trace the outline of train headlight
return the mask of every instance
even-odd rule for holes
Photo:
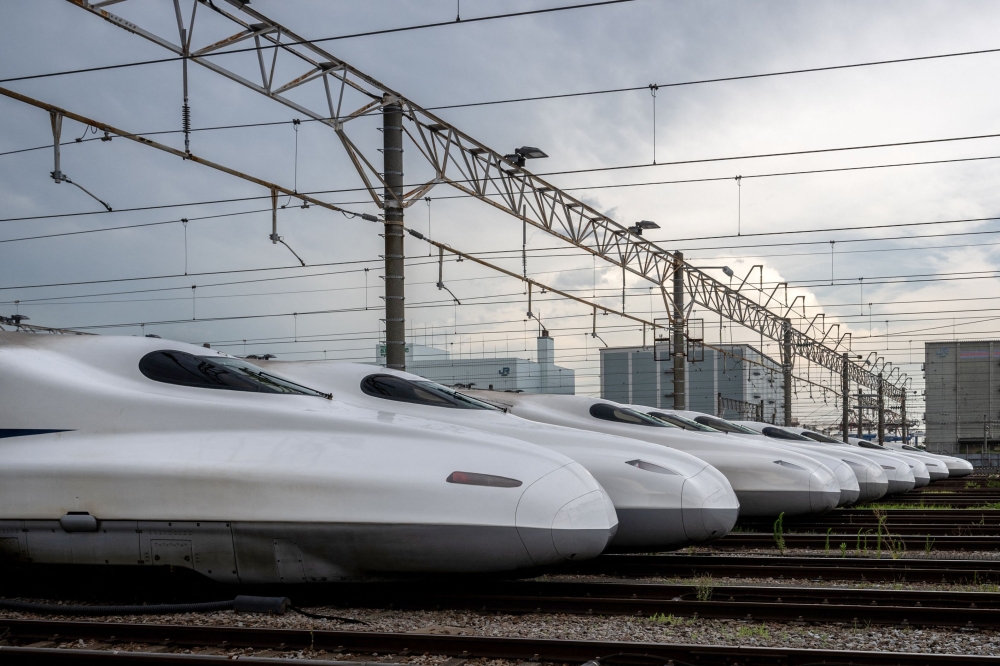
[[[516,479],[495,475],[469,472],[455,471],[446,478],[447,483],[505,488],[515,488],[521,486],[522,482]]]
[[[675,475],[679,475],[679,473],[671,469],[639,459],[626,461],[626,464],[630,465],[643,470],[661,474]]]

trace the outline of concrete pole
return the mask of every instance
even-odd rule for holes
[[[863,394],[862,389],[859,385],[858,392],[858,407],[857,412],[858,416],[857,433],[857,438],[862,438],[863,432],[863,415],[864,411],[863,402]]]
[[[397,198],[401,199],[403,192],[403,142],[402,109],[398,101],[385,94],[383,98],[383,134],[384,178],[386,186],[384,191],[385,213],[384,253],[385,283],[386,367],[401,370],[405,370],[405,308],[403,208]]]
[[[792,426],[792,367],[791,344],[791,321],[785,318],[783,325],[782,358],[784,409],[784,426]]]
[[[842,353],[842,360],[842,425],[843,441],[848,443],[849,431],[849,402],[850,398],[849,389],[849,361],[847,353]]]
[[[904,386],[901,395],[900,403],[901,425],[901,433],[902,441],[905,445],[907,442],[907,425],[906,418],[907,420],[906,411],[906,390]]]
[[[673,318],[674,334],[673,347],[674,357],[673,376],[674,410],[686,410],[685,351],[684,314],[684,289],[683,256],[682,252],[674,252],[673,292],[674,310]]]
[[[885,438],[885,424],[884,411],[885,407],[884,400],[884,390],[882,373],[879,373],[878,378],[877,403],[878,419],[878,444],[884,444]]]

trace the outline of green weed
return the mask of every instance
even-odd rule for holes
[[[738,627],[736,634],[738,638],[750,638],[757,637],[765,639],[770,639],[770,631],[766,625],[763,624],[759,625],[751,625]]]
[[[676,626],[684,624],[687,620],[685,618],[677,617],[672,614],[666,615],[662,613],[658,613],[651,616],[646,620],[656,624],[664,624],[672,626]]]
[[[783,528],[783,520],[784,512],[782,512],[774,523],[773,528],[773,533],[775,542],[781,555],[784,555],[786,551],[786,547]]]

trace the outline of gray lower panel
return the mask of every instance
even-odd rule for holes
[[[886,494],[889,495],[905,492],[912,490],[914,486],[914,482],[908,481],[901,481],[889,480]]]
[[[534,547],[555,551],[549,530],[534,530],[540,545],[523,542],[516,528],[479,526],[279,523],[249,523],[233,522],[232,529],[240,582],[260,583],[324,581],[370,573],[387,572],[464,572],[497,571],[528,567],[535,565],[526,548]]]
[[[736,491],[740,506],[740,516],[777,516],[783,512],[787,516],[806,514],[814,512],[813,503],[815,499],[813,495],[822,495],[826,493],[816,493],[806,490],[795,491]],[[839,493],[833,493],[832,503],[828,506],[832,508],[839,503]]]
[[[685,530],[690,540],[699,543],[713,540],[724,536],[734,527],[741,512],[740,507],[714,508],[684,509]]]
[[[889,486],[888,482],[877,483],[873,482],[859,483],[860,490],[860,494],[856,501],[861,502],[870,501],[884,496],[888,490]]]
[[[838,506],[848,506],[853,504],[858,501],[862,494],[864,488],[864,484],[859,484],[859,490],[855,490],[842,488],[839,494]]]
[[[609,552],[648,552],[652,550],[665,550],[682,547],[691,542],[684,530],[682,508],[658,509],[615,507],[619,523],[617,532],[608,548]]]
[[[187,567],[220,582],[269,583],[290,583],[331,580],[367,574],[401,572],[479,572],[511,570],[597,556],[611,537],[609,530],[556,530],[485,526],[350,524],[130,521],[98,521],[96,532],[65,532],[57,520],[0,521],[0,558],[48,564],[99,564]]]

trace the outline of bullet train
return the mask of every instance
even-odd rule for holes
[[[784,428],[753,421],[733,421],[734,424],[745,427],[765,436],[770,445],[777,441],[791,449],[813,456],[828,456],[841,460],[849,466],[856,476],[862,492],[858,500],[862,502],[875,500],[885,495],[888,490],[888,471],[878,462],[857,453],[852,449],[832,450],[826,445]],[[894,475],[901,469],[902,463],[898,461],[886,461]]]
[[[765,436],[756,430],[751,429],[737,423],[714,416],[697,412],[678,412],[700,424],[708,426],[717,430],[742,437],[751,437],[759,440]],[[897,469],[895,476],[899,483],[892,486],[902,492],[913,487],[908,485],[912,480],[917,488],[930,482],[925,468],[919,461],[909,461],[909,471]],[[915,479],[912,477],[923,474]],[[889,479],[887,469],[887,484]],[[768,440],[769,444],[775,440]]]
[[[731,442],[725,437],[698,437],[622,405],[610,401],[581,396],[525,394],[474,390],[462,392],[508,409],[515,415],[532,421],[577,428],[638,439],[685,452],[704,460],[726,476],[739,499],[741,516],[776,516],[783,512],[789,515],[828,511],[836,507],[841,499],[840,486],[830,469],[810,458],[792,452]]]
[[[766,440],[767,446],[806,455],[831,470],[834,474],[840,486],[840,500],[837,506],[848,506],[857,502],[860,498],[870,496],[876,493],[884,493],[885,487],[878,485],[878,477],[871,483],[866,469],[859,476],[857,469],[841,458],[825,455],[818,451],[789,446],[787,442],[771,440]],[[647,414],[683,429],[714,437],[727,436],[696,423],[692,425],[675,422],[679,420],[687,421],[683,418],[670,418],[670,413],[655,408],[636,406],[632,408]]]
[[[258,361],[263,368],[331,393],[338,401],[382,412],[410,415],[497,434],[547,447],[581,463],[598,481],[611,498],[620,523],[609,550],[651,551],[675,548],[724,536],[734,525],[739,513],[739,501],[726,477],[699,458],[638,440],[528,421],[413,374],[361,364],[318,361]]]
[[[895,494],[909,490],[916,486],[916,477],[921,476],[921,486],[929,483],[930,479],[925,465],[917,459],[907,456],[895,451],[857,447],[830,436],[814,431],[798,427],[783,427],[785,430],[835,448],[839,451],[846,451],[869,458],[881,465],[890,478],[890,487],[887,495]],[[895,472],[904,471],[908,472],[908,476],[901,476]],[[914,477],[911,483],[908,477]]]
[[[330,395],[222,353],[187,344],[152,338],[44,335],[3,332],[0,343],[0,555],[38,563],[185,566],[221,582],[282,583],[321,581],[382,572],[472,572],[503,571],[595,557],[608,545],[619,522],[609,497],[583,466],[554,451],[506,437],[396,413],[358,408],[333,399]]]
[[[958,478],[970,475],[974,470],[974,466],[968,461],[962,458],[935,453],[900,442],[885,442],[882,447],[892,453],[899,453],[925,455],[944,461],[948,469],[950,478]]]
[[[951,476],[949,467],[945,461],[939,457],[925,452],[904,452],[908,458],[918,460],[926,466],[931,482],[945,479]],[[871,450],[886,450],[877,443],[860,438],[849,436],[848,443],[856,447]],[[964,466],[960,468],[964,470]]]

